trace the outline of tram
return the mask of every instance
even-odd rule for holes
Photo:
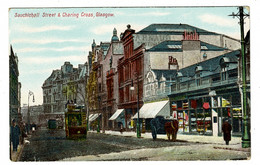
[[[85,138],[86,136],[87,130],[86,113],[84,110],[84,107],[75,105],[76,104],[68,104],[65,113],[65,124],[66,138],[73,139],[81,138]]]

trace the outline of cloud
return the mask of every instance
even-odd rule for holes
[[[20,61],[23,65],[28,64],[48,64],[67,61],[78,63],[85,63],[87,60],[87,56],[85,55],[72,55],[70,56],[48,57],[49,58],[43,57],[29,57],[21,58]],[[34,73],[38,73],[43,71],[41,70],[37,71],[36,69],[36,71],[31,71]],[[45,71],[49,71],[50,70],[44,69]]]
[[[67,31],[71,30],[75,28],[75,26],[66,26],[50,25],[38,27],[34,27],[26,25],[22,25],[17,29],[16,30],[22,31],[20,32],[31,33],[36,33],[50,31]]]
[[[58,43],[71,42],[82,42],[82,40],[78,39],[69,39],[53,38],[43,38],[39,39],[31,38],[17,38],[19,39],[14,39],[10,42],[13,44],[20,43],[25,43],[40,44]]]
[[[94,27],[91,31],[96,35],[103,35],[109,33],[111,33],[111,37],[113,33],[113,31],[114,28],[118,29],[117,30],[117,34],[119,38],[120,33],[123,33],[126,29],[128,27],[126,27],[128,23],[122,23],[120,24],[111,24],[103,25],[96,27]],[[148,25],[142,25],[132,24],[130,23],[132,29],[133,29],[137,31],[141,30],[142,29]]]
[[[29,47],[17,49],[16,50],[17,53],[21,53],[36,52],[51,51],[63,52],[64,51],[86,51],[87,47],[85,46],[80,46],[82,47],[76,46],[71,46],[67,47],[60,48],[44,47],[40,48],[34,47]]]
[[[231,22],[231,20],[228,16],[227,18],[225,17],[226,18],[217,15],[209,14],[202,14],[204,15],[200,15],[199,18],[201,21],[209,24],[212,24],[223,27],[233,27],[235,22],[237,22],[237,20],[232,20]]]

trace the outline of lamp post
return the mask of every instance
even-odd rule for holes
[[[246,61],[245,50],[244,31],[244,19],[247,17],[249,17],[249,14],[244,13],[243,8],[244,7],[239,7],[239,12],[236,14],[232,13],[232,14],[228,16],[238,17],[240,21],[241,40],[241,47],[242,65],[242,95],[243,115],[243,119],[242,140],[242,146],[243,148],[247,148],[250,147],[250,135],[249,131],[250,131],[249,123],[248,119],[249,120],[247,109],[247,105],[246,86]]]
[[[141,136],[140,126],[139,111],[139,80],[137,72],[135,75],[136,75],[137,79],[137,125],[136,123],[137,131],[137,138],[140,138]],[[130,89],[130,90],[134,91],[133,81],[132,79],[132,83]]]
[[[30,126],[30,111],[29,104],[30,96],[32,95],[33,96],[33,100],[31,101],[35,102],[34,95],[34,93],[33,92],[29,90],[28,97],[28,110],[27,114],[28,126]]]

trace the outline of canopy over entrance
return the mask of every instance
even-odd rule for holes
[[[150,103],[145,103],[141,108],[139,111],[139,118],[147,119],[150,118],[155,118],[156,116],[160,116],[169,117],[170,115],[170,107],[169,102],[167,99],[166,101],[162,101]],[[137,112],[132,119],[136,119],[138,116]]]

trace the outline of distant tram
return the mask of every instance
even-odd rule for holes
[[[65,125],[66,137],[71,139],[80,138],[85,138],[86,136],[87,123],[86,120],[86,112],[84,111],[84,107],[77,106],[73,104],[68,104],[67,107],[65,114]]]

